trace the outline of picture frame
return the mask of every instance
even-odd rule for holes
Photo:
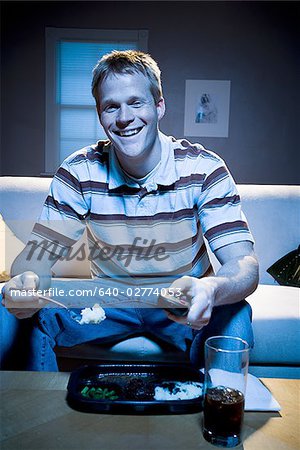
[[[231,80],[186,80],[185,91],[184,136],[207,137],[228,137],[229,125],[230,97]]]

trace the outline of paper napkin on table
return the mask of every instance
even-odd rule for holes
[[[245,411],[280,411],[281,407],[267,387],[263,385],[263,384],[259,379],[252,375],[248,373],[247,380],[247,384],[245,400]]]
[[[247,380],[247,385],[245,399],[245,411],[279,411],[281,408],[279,404],[268,389],[258,378],[253,375],[248,373]],[[243,390],[244,379],[243,374],[240,373],[230,372],[219,369],[212,368],[209,372],[210,378],[214,385],[220,385],[234,387],[239,390]]]

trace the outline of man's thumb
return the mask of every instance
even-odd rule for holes
[[[21,278],[23,289],[37,289],[39,285],[39,278],[37,274],[31,271],[27,271],[23,273],[22,272]]]

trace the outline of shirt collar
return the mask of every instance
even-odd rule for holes
[[[159,137],[161,144],[161,163],[158,170],[151,179],[151,186],[153,183],[167,186],[172,184],[179,179],[176,170],[174,155],[174,148],[173,139],[159,131]],[[129,179],[123,171],[116,156],[113,146],[110,142],[106,148],[109,153],[109,161],[108,174],[109,190],[115,189],[123,185],[139,188],[139,184],[133,180]]]

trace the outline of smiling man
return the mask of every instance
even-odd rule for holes
[[[100,122],[104,129],[108,139],[82,149],[69,156],[62,164],[54,177],[40,218],[33,228],[31,240],[13,264],[12,271],[13,278],[4,287],[4,304],[18,319],[35,315],[30,362],[28,368],[32,370],[58,370],[54,350],[55,345],[70,346],[96,339],[105,342],[119,340],[134,334],[150,333],[190,353],[190,359],[195,366],[203,366],[203,343],[208,336],[220,334],[238,336],[253,344],[250,307],[244,299],[254,291],[258,282],[258,266],[253,247],[253,239],[241,209],[240,199],[234,182],[224,162],[219,156],[200,145],[164,135],[159,129],[159,123],[165,112],[159,69],[156,63],[148,54],[131,50],[113,52],[104,56],[95,67],[93,74],[92,89]],[[56,260],[67,252],[81,236],[87,226],[92,256],[91,261],[91,275],[106,289],[118,286],[116,297],[121,302],[123,293],[131,299],[131,308],[110,307],[106,309],[106,320],[97,325],[93,324],[80,325],[68,310],[41,309],[44,305],[38,295],[32,295],[32,290],[49,288],[51,281],[51,268]],[[187,314],[179,316],[159,308],[159,294],[162,285],[168,287],[170,292],[188,304]],[[205,241],[222,265],[217,274],[213,271]],[[42,259],[32,252],[32,241],[38,248],[47,246]],[[16,288],[31,291],[31,295],[19,297],[11,293]],[[105,302],[112,305],[111,291],[106,290]]]

